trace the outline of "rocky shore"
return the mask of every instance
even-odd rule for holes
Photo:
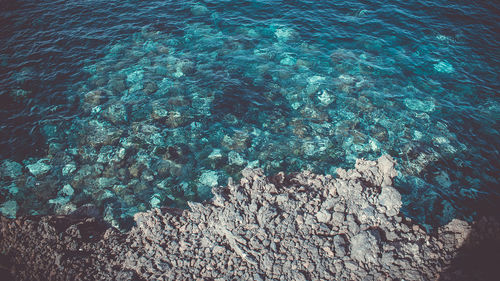
[[[496,219],[484,218],[474,223],[454,220],[430,234],[400,213],[401,196],[392,186],[392,179],[396,176],[395,161],[389,156],[383,156],[376,161],[357,160],[354,170],[337,170],[338,178],[304,172],[288,175],[282,173],[267,177],[260,169],[245,169],[239,184],[230,180],[225,188],[213,188],[214,198],[204,203],[190,203],[190,210],[156,209],[134,215],[136,226],[124,234],[106,225],[91,207],[84,207],[67,216],[38,216],[13,219],[1,218],[0,242],[2,275],[18,280],[310,280],[487,280],[494,271],[494,263],[499,261],[500,225]]]

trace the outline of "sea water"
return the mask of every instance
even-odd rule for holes
[[[472,219],[479,214],[495,212],[499,199],[500,146],[499,47],[500,13],[498,5],[490,1],[309,1],[112,1],[88,0],[84,1],[0,1],[0,129],[0,211],[6,216],[49,214],[68,214],[87,203],[95,206],[109,223],[120,228],[129,226],[134,213],[162,206],[185,207],[188,200],[202,201],[211,197],[211,189],[226,184],[228,177],[238,179],[243,168],[262,168],[268,174],[309,170],[317,173],[334,174],[337,167],[352,168],[356,158],[375,159],[386,153],[397,159],[399,174],[394,186],[403,194],[403,212],[428,227],[444,224],[453,218]]]

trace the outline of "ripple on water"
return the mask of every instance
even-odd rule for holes
[[[7,216],[53,213],[68,213],[85,204],[94,203],[110,223],[125,228],[135,212],[166,205],[185,207],[188,200],[202,201],[209,198],[211,188],[224,185],[229,177],[238,178],[244,167],[262,167],[268,175],[280,171],[292,172],[307,169],[320,173],[334,173],[338,166],[350,166],[358,157],[373,158],[387,152],[398,159],[400,174],[396,184],[403,195],[404,211],[424,224],[437,226],[455,217],[468,218],[482,209],[491,211],[498,200],[498,159],[498,97],[494,91],[499,86],[495,76],[499,64],[495,57],[488,56],[497,44],[492,35],[499,16],[487,11],[479,20],[475,14],[467,15],[481,23],[463,25],[460,18],[448,17],[451,8],[436,1],[414,4],[397,4],[397,18],[392,9],[377,3],[288,3],[280,5],[250,1],[221,3],[117,2],[93,1],[91,6],[86,3],[51,2],[34,6],[28,3],[12,6],[0,14],[6,24],[1,27],[2,49],[0,79],[2,83],[0,113],[3,121],[1,178],[0,211]],[[481,39],[471,34],[484,34]]]

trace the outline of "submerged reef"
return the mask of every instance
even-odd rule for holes
[[[52,48],[38,55],[51,61],[51,68],[37,62],[27,63],[20,50],[5,56],[5,89],[0,95],[10,100],[3,116],[6,131],[0,138],[0,213],[8,217],[55,214],[66,215],[89,203],[97,206],[107,222],[123,231],[130,228],[135,213],[159,207],[186,208],[188,200],[200,202],[211,197],[211,189],[226,182],[228,178],[241,179],[241,169],[260,167],[269,175],[282,171],[289,173],[307,170],[320,174],[334,174],[337,168],[353,165],[357,158],[373,159],[388,153],[400,163],[395,186],[402,195],[402,212],[430,229],[447,223],[454,218],[471,220],[484,210],[494,214],[499,201],[498,122],[500,104],[495,91],[497,69],[487,64],[491,59],[476,58],[474,49],[463,49],[467,41],[457,33],[438,30],[401,29],[386,12],[361,3],[351,15],[335,3],[319,4],[313,18],[308,15],[315,5],[276,4],[259,1],[195,3],[188,1],[161,1],[130,5],[125,1],[110,5],[103,2],[92,7],[103,17],[87,22],[77,4],[66,5],[59,18],[64,22],[72,22],[77,36],[69,36],[66,47],[51,55]],[[53,39],[18,38],[19,46],[9,46],[17,40],[4,40],[13,51],[44,42],[59,42],[61,34],[48,27],[40,33],[53,35]],[[366,23],[382,20],[389,29]],[[294,19],[311,19],[308,25]],[[30,34],[36,28],[14,34]],[[482,88],[482,80],[493,80]],[[72,58],[58,60],[68,53]],[[62,7],[48,5],[57,11]],[[88,30],[98,38],[89,37]]]
[[[356,158],[374,159],[384,153],[390,154],[400,162],[397,188],[403,195],[403,212],[429,227],[444,225],[453,218],[472,218],[477,208],[470,207],[474,201],[496,196],[496,191],[483,188],[499,185],[495,170],[484,156],[495,154],[467,144],[457,133],[465,132],[460,124],[458,130],[442,120],[441,93],[428,92],[412,84],[398,86],[367,65],[392,65],[370,51],[354,51],[336,46],[326,50],[308,41],[293,27],[281,24],[220,30],[208,22],[188,24],[180,35],[147,28],[129,38],[110,44],[101,58],[88,61],[81,70],[89,77],[73,85],[65,99],[73,116],[62,119],[58,116],[40,120],[40,134],[47,144],[41,156],[23,159],[4,159],[0,166],[0,212],[7,217],[54,214],[65,215],[86,204],[95,204],[105,213],[105,220],[117,228],[129,229],[135,213],[161,206],[185,208],[188,201],[202,201],[210,198],[211,188],[225,182],[229,177],[239,179],[243,168],[262,167],[267,174],[308,170],[323,174],[334,174],[337,167],[354,164]],[[449,72],[448,62],[435,64],[436,71]],[[193,14],[202,15],[207,11],[197,6],[192,9]],[[471,164],[483,168],[471,170]],[[405,93],[394,97],[393,92]]]
[[[125,234],[104,224],[93,206],[86,206],[67,216],[36,216],[13,219],[2,217],[0,227],[1,270],[19,280],[194,280],[402,280],[468,280],[488,278],[488,259],[498,260],[500,225],[496,219],[483,219],[473,224],[456,219],[430,233],[410,219],[401,214],[401,196],[392,186],[396,173],[394,160],[389,156],[383,156],[376,161],[357,159],[354,170],[337,170],[338,177],[319,175],[306,171],[288,175],[281,173],[267,177],[261,169],[244,169],[239,184],[229,180],[226,187],[213,187],[213,199],[202,203],[189,202],[189,210],[158,208],[133,215],[136,225]],[[480,247],[485,240],[493,256],[487,256],[482,252],[471,271],[467,271],[467,255]],[[484,264],[481,259],[487,258]]]

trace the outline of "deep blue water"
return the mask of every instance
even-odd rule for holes
[[[499,74],[500,8],[491,1],[354,1],[114,1],[0,1],[0,156],[2,160],[0,190],[1,212],[9,216],[30,214],[67,213],[84,204],[92,203],[101,208],[107,220],[116,225],[124,225],[133,213],[161,205],[184,206],[186,201],[208,199],[212,185],[224,185],[228,177],[238,178],[240,170],[246,166],[263,168],[269,175],[279,171],[293,172],[307,169],[319,173],[334,174],[337,167],[351,168],[357,157],[375,159],[386,152],[397,159],[399,172],[396,185],[404,197],[404,213],[427,225],[440,225],[455,217],[469,219],[481,213],[497,213],[500,202],[499,176],[500,120]]]

